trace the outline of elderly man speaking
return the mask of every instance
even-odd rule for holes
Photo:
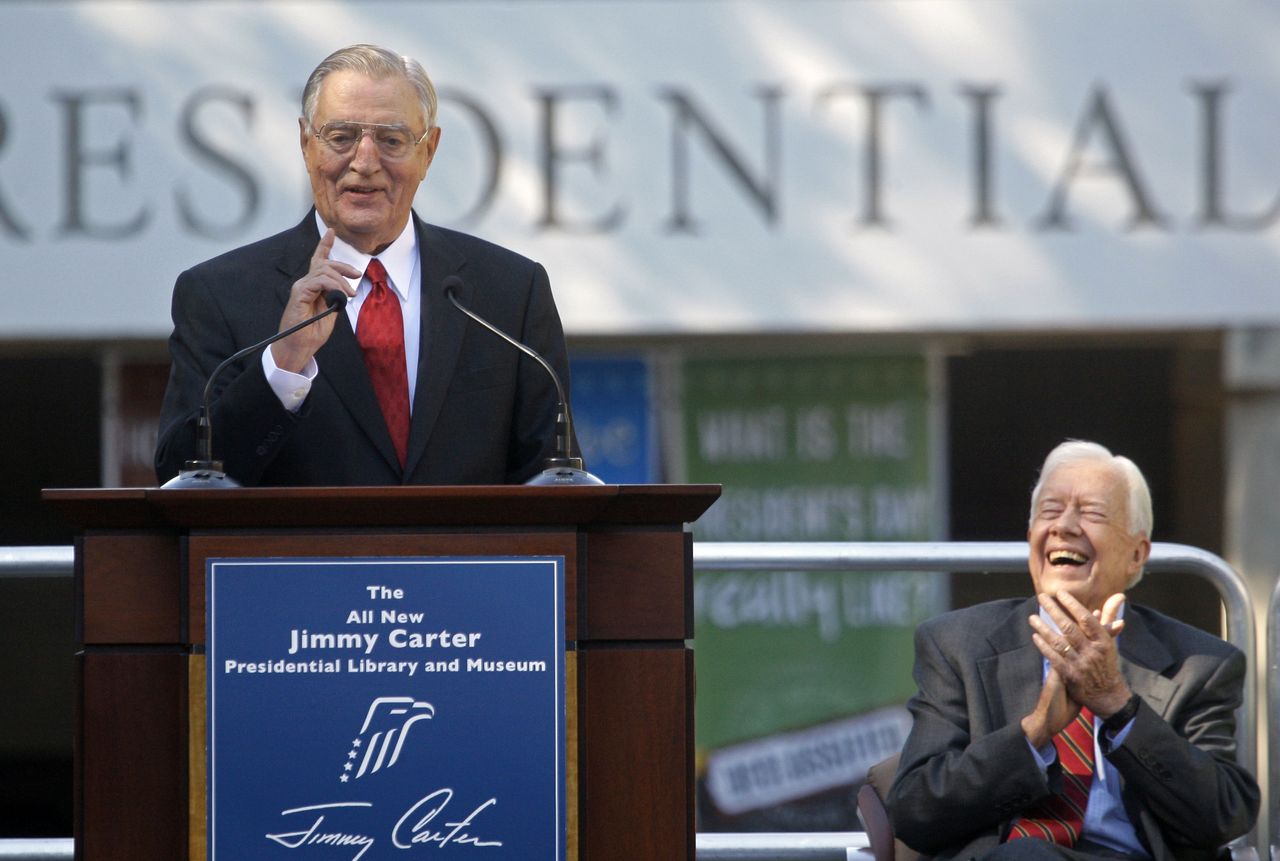
[[[331,54],[311,73],[304,90],[298,138],[315,205],[295,228],[197,265],[179,276],[172,299],[171,371],[162,410],[155,469],[161,482],[177,474],[185,459],[194,457],[202,390],[218,362],[323,310],[333,292],[351,297],[343,313],[320,321],[235,364],[215,381],[211,409],[215,457],[225,462],[227,473],[244,485],[496,484],[521,482],[538,472],[555,445],[556,393],[546,371],[464,316],[447,298],[446,284],[461,279],[457,294],[462,303],[542,355],[567,381],[567,356],[560,321],[543,266],[484,240],[424,223],[411,210],[416,192],[436,157],[441,139],[435,89],[419,62],[373,45],[354,45]]]
[[[1246,662],[1241,652],[1219,639],[1146,608],[1126,603],[1124,592],[1140,578],[1150,550],[1152,510],[1146,481],[1134,463],[1094,443],[1069,441],[1052,450],[1045,462],[1031,501],[1029,566],[1036,598],[1000,600],[945,614],[923,623],[916,633],[914,677],[919,690],[909,704],[914,720],[887,803],[898,838],[919,851],[942,858],[984,859],[1061,858],[1210,859],[1217,849],[1253,826],[1260,795],[1252,776],[1236,762],[1234,713],[1241,703]]]

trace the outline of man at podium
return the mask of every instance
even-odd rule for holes
[[[481,239],[425,223],[412,211],[413,196],[435,158],[441,136],[434,88],[420,62],[374,45],[352,45],[329,56],[312,72],[306,84],[298,129],[315,205],[296,227],[202,263],[178,276],[172,299],[171,369],[162,409],[155,465],[161,483],[177,474],[185,460],[196,457],[197,427],[204,389],[216,366],[236,352],[306,320],[347,296],[346,307],[233,364],[212,380],[209,415],[214,455],[242,485],[518,484],[538,472],[554,446],[557,397],[550,375],[510,345],[471,322],[447,297],[450,285],[461,303],[540,354],[568,381],[567,357],[562,327],[543,266]]]

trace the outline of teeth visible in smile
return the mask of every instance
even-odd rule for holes
[[[1048,557],[1051,564],[1057,565],[1061,564],[1080,565],[1084,564],[1087,560],[1084,555],[1068,550],[1056,550],[1049,553]]]

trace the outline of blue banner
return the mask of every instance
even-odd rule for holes
[[[641,484],[659,482],[649,367],[647,362],[640,358],[574,357],[571,363],[571,396],[575,429],[587,469],[608,484]]]
[[[369,559],[212,559],[207,562],[208,764],[208,861],[311,858],[323,861],[410,859],[401,849],[428,849],[431,858],[563,859],[565,847],[564,557]]]

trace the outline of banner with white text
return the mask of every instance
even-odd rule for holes
[[[947,608],[946,575],[922,572],[760,571],[701,571],[695,575],[695,652],[699,682],[696,719],[701,827],[710,830],[856,830],[850,793],[872,765],[900,749],[911,723],[903,704],[914,689],[911,679],[913,630],[919,622]],[[684,363],[683,430],[687,480],[722,482],[723,495],[693,528],[699,541],[919,541],[939,537],[937,477],[933,474],[928,361],[920,355],[693,359]]]

